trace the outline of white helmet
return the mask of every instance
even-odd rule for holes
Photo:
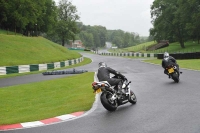
[[[169,56],[169,54],[170,53],[166,52],[165,51],[163,59],[164,58],[166,60],[168,60]]]
[[[99,68],[102,67],[107,67],[106,63],[104,62],[100,62],[99,64]]]

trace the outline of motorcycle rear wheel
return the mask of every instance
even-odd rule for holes
[[[113,94],[109,92],[106,91],[102,93],[100,98],[101,102],[105,109],[107,109],[109,111],[115,111],[117,109],[118,105],[117,101],[116,100],[112,101],[108,100],[112,97]]]
[[[137,100],[136,96],[132,90],[131,89],[130,94],[129,102],[133,104],[136,104]]]

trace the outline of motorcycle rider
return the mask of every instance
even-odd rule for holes
[[[162,62],[162,66],[164,69],[164,74],[165,74],[169,76],[170,79],[170,75],[168,75],[168,74],[168,70],[165,68],[170,64],[172,64],[176,66],[179,73],[179,65],[177,63],[175,58],[171,56],[170,56],[168,52],[165,52],[163,58]]]
[[[126,79],[124,75],[123,75],[119,72],[109,67],[108,68],[105,62],[101,62],[100,61],[99,66],[97,77],[99,81],[106,81],[112,86],[116,86],[117,84],[118,88],[118,91],[117,89],[118,93],[120,93],[121,95],[122,91],[122,87],[123,81],[122,79]],[[115,78],[111,78],[110,75],[111,72],[113,74],[121,77],[121,79]]]

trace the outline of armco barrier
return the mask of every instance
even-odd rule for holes
[[[15,73],[22,73],[36,71],[41,71],[46,70],[59,68],[72,65],[82,62],[85,59],[82,57],[80,58],[71,60],[67,60],[65,61],[52,63],[42,64],[38,64],[24,65],[14,66],[10,66],[0,67],[0,75],[3,75]]]
[[[193,53],[170,53],[170,56],[174,57],[176,59],[200,59],[200,52],[195,52]],[[159,53],[158,55],[157,53],[157,59],[163,59],[163,53]]]

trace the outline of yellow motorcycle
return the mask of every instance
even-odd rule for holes
[[[173,79],[176,83],[178,83],[180,79],[179,77],[180,75],[179,71],[178,71],[176,66],[174,65],[168,65],[168,67],[166,68],[168,72],[169,77]]]

